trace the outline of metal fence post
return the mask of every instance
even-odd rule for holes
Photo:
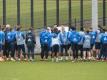
[[[17,25],[20,25],[20,0],[17,0]]]
[[[107,25],[106,24],[106,0],[103,0],[103,26]]]
[[[56,23],[58,27],[59,25],[59,0],[56,0]]]
[[[33,4],[34,0],[31,0],[31,26],[33,29],[34,25],[34,5]]]
[[[3,25],[6,25],[6,0],[3,0]]]
[[[80,0],[80,27],[83,28],[83,0]]]
[[[71,1],[72,0],[69,0],[68,3],[69,10],[68,14],[69,26],[70,28],[72,24],[72,14],[71,16],[72,12]]]
[[[44,0],[44,26],[46,29],[47,25],[47,0]]]

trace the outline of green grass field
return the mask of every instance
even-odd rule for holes
[[[21,25],[25,28],[31,27],[30,26],[30,0],[20,0],[21,2]],[[34,16],[35,28],[43,27],[43,0],[34,0]],[[16,6],[17,6],[16,4],[17,0],[7,0],[6,6],[7,8],[7,23],[11,24],[12,25],[16,25],[17,21],[17,10]],[[47,20],[48,26],[50,26],[56,23],[56,0],[47,0]],[[60,0],[60,24],[67,24],[68,22],[68,0]],[[80,0],[72,0],[72,9],[73,9],[72,11],[73,23],[75,18],[78,20],[80,19]],[[91,17],[91,0],[84,0],[84,20],[89,19],[90,21]],[[99,4],[98,2],[99,8],[99,18],[103,17],[102,16],[102,0],[99,0]],[[2,24],[2,0],[0,0],[0,24]]]
[[[48,62],[40,61],[36,61],[38,62],[8,62],[0,63],[0,80],[106,80],[107,78],[107,62],[79,62],[73,63],[69,61],[70,62],[66,62],[54,63],[50,61],[51,62],[46,61]]]

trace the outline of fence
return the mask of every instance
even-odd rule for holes
[[[80,27],[89,26],[91,25],[91,12],[92,14],[91,8],[92,4],[91,0],[0,0],[0,24],[4,25],[9,24],[11,24],[13,26],[17,24],[18,25],[22,25],[24,29],[25,28],[32,27],[39,28],[43,27],[52,26],[54,24],[60,25],[61,24],[67,24],[69,26],[76,26]],[[107,17],[106,19],[107,13],[107,0],[98,0],[99,20],[100,21],[99,24],[105,26],[107,25]],[[87,22],[88,21],[90,22]]]

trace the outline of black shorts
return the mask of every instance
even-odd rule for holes
[[[90,51],[90,48],[83,48],[83,51]]]
[[[106,54],[107,56],[107,43],[105,44],[101,44],[101,52],[102,54]]]
[[[48,52],[49,52],[49,48],[48,44],[42,44],[41,47],[42,52],[44,53],[45,51]]]
[[[71,44],[68,44],[67,47],[68,51],[71,46]]]
[[[68,46],[68,45],[61,45],[61,53],[63,53],[64,49],[67,54]]]
[[[22,50],[23,54],[25,54],[25,45],[23,44],[21,45],[17,45],[19,55],[20,54]]]
[[[93,49],[94,45],[95,44],[91,44],[91,49]]]
[[[78,44],[74,43],[73,42],[71,46],[73,51],[78,50]]]
[[[52,52],[54,53],[58,53],[59,51],[59,45],[53,45],[52,48]]]
[[[95,45],[95,49],[101,49],[101,43],[100,42],[96,42]]]
[[[78,50],[82,51],[83,49],[83,45],[78,45]]]
[[[15,49],[17,52],[18,48],[18,47],[16,43],[15,44]]]

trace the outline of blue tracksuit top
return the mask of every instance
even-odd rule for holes
[[[68,34],[65,30],[64,32],[60,32],[59,36],[60,42],[62,45],[67,45],[68,43]]]
[[[5,36],[5,38],[6,42],[11,43],[9,42],[13,42],[17,39],[15,39],[15,35],[16,33],[11,31],[9,32],[7,32]]]
[[[80,37],[79,33],[75,31],[71,31],[69,38],[69,39],[71,43],[76,43],[77,45],[80,41]]]
[[[50,46],[52,41],[52,37],[51,33],[45,30],[41,32],[40,35],[40,43],[43,44],[48,44],[48,46]]]
[[[93,31],[89,33],[91,37],[91,44],[95,44],[97,33],[96,31]]]
[[[103,33],[100,40],[102,44],[107,44],[107,32]]]
[[[79,34],[80,38],[80,42],[77,44],[82,45],[83,45],[84,41],[85,33],[82,31],[80,31]]]
[[[91,37],[91,44],[95,44],[97,33],[96,31],[93,31],[89,33]]]

